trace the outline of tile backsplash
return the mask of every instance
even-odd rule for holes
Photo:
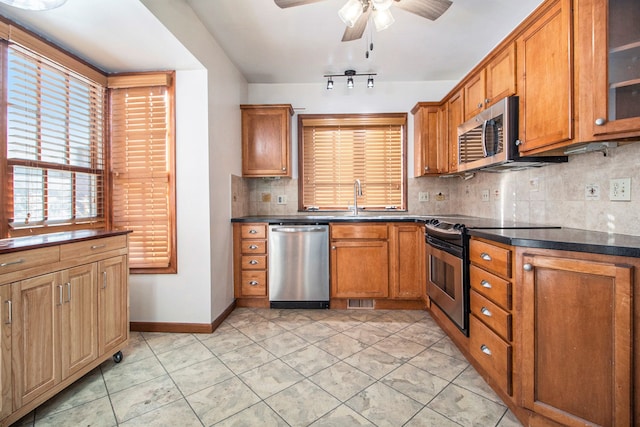
[[[408,209],[410,214],[425,215],[454,213],[492,218],[516,219],[522,221],[607,232],[640,235],[640,168],[637,163],[640,158],[640,142],[611,149],[606,157],[601,153],[590,153],[570,156],[568,163],[503,173],[479,172],[472,179],[427,177],[408,179]],[[297,213],[298,193],[298,179],[244,179],[233,176],[232,181],[232,193],[236,200],[232,204],[232,216],[253,215],[280,215]],[[631,178],[631,201],[609,201],[610,179]],[[419,192],[429,192],[429,201],[419,202]],[[489,201],[482,201],[482,191],[489,191]],[[278,196],[285,196],[287,204],[278,204]],[[587,188],[597,191],[587,193]]]

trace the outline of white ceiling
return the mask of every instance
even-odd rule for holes
[[[303,6],[281,9],[271,0],[153,0],[158,1],[186,1],[250,83],[312,83],[323,79],[322,74],[342,73],[347,69],[354,69],[360,73],[373,72],[378,74],[376,81],[408,81],[459,80],[530,13],[540,4],[543,0],[453,0],[453,5],[437,21],[431,21],[397,8],[391,7],[396,22],[388,29],[378,33],[368,27],[362,40],[341,42],[344,26],[336,12],[347,0],[327,0]],[[201,68],[200,64],[138,0],[69,0],[63,7],[45,12],[26,12],[0,4],[0,14],[32,29],[108,72],[163,69],[186,69]],[[365,58],[367,39],[374,41],[374,49],[369,59]]]

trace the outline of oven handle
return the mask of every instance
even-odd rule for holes
[[[427,239],[427,244],[428,244],[437,249],[439,249],[456,256],[461,259],[463,254],[462,252],[462,248],[452,245],[450,245],[445,242],[440,241],[432,238],[429,235]]]

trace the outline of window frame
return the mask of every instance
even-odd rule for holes
[[[315,121],[325,122],[327,126],[333,126],[344,124],[351,126],[365,126],[369,125],[374,126],[396,124],[400,125],[401,129],[401,156],[400,160],[402,173],[401,182],[402,187],[401,192],[401,205],[391,211],[396,212],[406,212],[408,208],[407,195],[408,188],[407,175],[407,113],[351,113],[347,114],[298,114],[298,212],[307,212],[312,211],[304,207],[304,141],[305,121]],[[349,208],[345,209],[340,206],[319,206],[318,211],[349,211]],[[390,211],[381,207],[374,209],[370,208],[366,209],[371,212],[382,211]]]

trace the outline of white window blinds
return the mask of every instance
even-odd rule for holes
[[[302,208],[317,207],[321,209],[346,209],[353,204],[354,190],[354,180],[360,179],[364,196],[358,197],[358,205],[366,209],[405,208],[405,189],[404,142],[406,114],[383,115],[360,117],[354,116],[328,116],[300,115],[300,122],[302,126],[301,163],[300,168],[302,195]]]
[[[6,215],[9,220],[11,236],[37,228],[82,224],[82,228],[104,225],[104,160],[103,131],[105,90],[102,86],[27,49],[15,44],[9,44],[7,54],[7,147],[8,203]]]

